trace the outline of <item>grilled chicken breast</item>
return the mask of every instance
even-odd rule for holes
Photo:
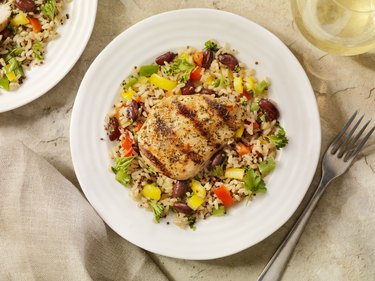
[[[138,143],[140,152],[145,161],[149,165],[155,170],[171,178],[179,180],[184,180],[193,177],[201,171],[215,152],[216,152],[234,138],[235,132],[243,122],[244,111],[243,107],[225,98],[214,98],[208,95],[203,95],[197,94],[186,96],[173,96],[165,98],[152,108],[146,121],[138,135]]]

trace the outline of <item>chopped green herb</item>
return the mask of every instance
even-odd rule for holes
[[[171,64],[163,66],[163,68],[164,72],[168,75],[175,75],[179,74],[179,76],[178,81],[181,83],[185,83],[189,80],[190,76],[190,72],[194,69],[194,65],[190,63],[185,59],[179,58],[177,56],[177,58],[173,60]]]
[[[287,145],[288,143],[288,139],[286,136],[286,134],[284,128],[280,125],[278,125],[278,130],[277,130],[275,135],[268,136],[267,138],[275,145],[276,149],[279,149]]]
[[[144,65],[140,67],[139,74],[141,76],[149,77],[153,74],[158,72],[159,68],[159,66],[157,65]]]
[[[18,47],[13,49],[12,49],[9,53],[5,55],[4,60],[7,62],[9,62],[9,60],[21,54],[24,50],[23,48]]]
[[[224,164],[220,164],[222,165],[217,165],[211,173],[211,175],[216,177],[223,176],[224,174],[224,167],[223,169]]]
[[[240,71],[240,66],[237,64],[234,68],[234,70],[233,71],[237,73]]]
[[[262,80],[260,83],[255,86],[254,91],[257,95],[261,95],[264,91],[268,89],[269,84],[266,80]]]
[[[265,122],[266,121],[266,117],[264,113],[263,115],[259,116],[258,119],[259,123]]]
[[[271,156],[269,156],[266,160],[261,162],[259,165],[259,170],[262,175],[262,176],[266,176],[268,174],[276,167],[276,163],[274,158]]]
[[[187,216],[188,222],[189,227],[193,230],[196,230],[195,222],[196,224],[196,218],[192,215],[189,216]]]
[[[44,58],[42,54],[41,55],[41,50],[39,50],[43,47],[42,46],[41,42],[37,40],[34,44],[32,50],[33,48],[33,52],[35,56],[38,60],[43,60]]]
[[[217,43],[213,42],[215,41],[210,40],[208,41],[206,41],[204,45],[205,45],[205,49],[209,49],[215,52],[217,52],[221,47],[218,46]]]
[[[16,58],[11,58],[8,62],[10,66],[8,67],[10,68],[5,68],[4,66],[3,71],[4,69],[5,73],[9,73],[13,71],[14,71],[15,75],[20,76],[20,77],[24,76],[24,72],[22,66]]]
[[[164,213],[165,206],[156,202],[157,201],[151,201],[150,200],[149,205],[153,212],[155,220],[158,223],[160,223],[160,218],[163,217]]]
[[[267,189],[264,181],[262,177],[256,174],[254,170],[252,169],[248,169],[243,179],[244,181],[244,187],[248,192],[250,197],[253,194],[266,192]]]
[[[53,21],[54,19],[56,8],[56,0],[46,0],[45,4],[43,5],[41,10],[44,15],[48,17]]]
[[[213,210],[212,213],[213,216],[222,216],[226,214],[226,209],[224,205],[220,205],[218,208]]]
[[[245,99],[247,98],[243,99],[240,101],[241,105],[246,106],[248,103],[247,99]]]
[[[126,187],[128,187],[130,183],[131,179],[131,175],[129,174],[128,170],[134,157],[121,157],[117,159],[116,160],[115,164],[112,168],[112,170],[116,175],[115,179]]]

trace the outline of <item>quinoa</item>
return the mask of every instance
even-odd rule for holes
[[[165,56],[167,60],[155,59],[158,64],[152,63],[145,68],[152,71],[144,75],[145,67],[135,66],[131,74],[123,80],[118,100],[105,118],[104,126],[111,141],[110,156],[113,162],[111,169],[116,175],[116,179],[130,189],[130,194],[140,207],[153,211],[155,222],[170,221],[183,228],[187,226],[194,228],[197,221],[205,219],[212,215],[221,216],[230,211],[230,207],[244,200],[251,201],[254,195],[266,191],[265,177],[275,168],[277,151],[287,144],[288,140],[278,120],[279,113],[275,104],[268,99],[269,79],[258,80],[255,71],[236,59],[236,51],[230,48],[228,44],[221,46],[214,40],[208,40],[203,48],[188,46]],[[177,198],[171,196],[178,181],[155,171],[147,165],[138,150],[137,135],[152,108],[162,99],[174,95],[186,94],[185,86],[190,83],[194,86],[194,94],[208,93],[214,97],[224,97],[245,108],[245,119],[233,138],[219,151],[224,156],[222,161],[214,167],[209,163],[199,174],[185,182],[188,186],[184,195]],[[157,75],[172,82],[167,90],[149,78],[153,75]],[[177,207],[180,202],[191,210],[187,213]],[[212,61],[207,65],[208,52],[213,56]],[[146,189],[154,190],[157,195],[148,193]],[[229,60],[223,60],[223,55],[230,56]],[[192,202],[192,198],[196,198],[198,202]],[[226,193],[224,197],[219,191]]]
[[[10,8],[11,14],[10,19],[6,27],[0,34],[0,87],[8,91],[13,91],[19,88],[23,81],[27,76],[27,72],[33,67],[43,64],[48,43],[52,40],[56,39],[59,35],[57,31],[58,26],[64,24],[68,18],[66,11],[68,3],[72,0],[34,0],[35,8],[33,11],[23,10],[19,9],[15,0],[7,0],[1,5],[5,5]]]

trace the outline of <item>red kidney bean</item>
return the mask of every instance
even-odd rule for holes
[[[168,51],[170,52],[166,52],[166,53],[159,56],[155,59],[155,62],[159,65],[164,65],[165,62],[169,62],[168,63],[172,61],[177,55],[178,54]]]
[[[189,207],[186,203],[182,202],[175,202],[173,205],[173,206],[176,210],[178,212],[183,213],[187,215],[192,215],[190,214],[194,213],[194,210]]]
[[[214,52],[210,49],[208,49],[204,51],[203,56],[202,67],[203,67],[207,69],[209,68],[214,58]]]
[[[35,0],[16,0],[14,3],[17,8],[25,12],[37,12],[37,7],[34,1]]]
[[[126,110],[126,114],[127,118],[132,119],[134,122],[138,117],[138,103],[134,100],[132,100],[128,106],[127,104]]]
[[[195,94],[195,90],[194,83],[189,80],[188,80],[184,87],[181,88],[181,91],[182,95],[190,95]]]
[[[225,152],[221,150],[212,156],[210,163],[208,167],[209,170],[211,170],[215,169],[216,166],[220,165],[224,162],[226,158],[226,154]]]
[[[259,101],[259,105],[262,110],[266,113],[268,117],[271,121],[277,119],[279,116],[279,112],[275,105],[270,101],[266,99],[262,99]]]
[[[109,120],[107,130],[108,136],[111,141],[117,140],[120,136],[121,134],[119,129],[119,125],[118,121],[116,117],[111,117]]]
[[[218,57],[219,61],[223,64],[227,66],[229,69],[233,71],[236,66],[238,65],[238,61],[233,55],[225,53],[226,54],[220,54]]]
[[[210,95],[215,94],[215,91],[211,89],[203,88],[202,88],[200,92],[202,94]]]
[[[189,185],[189,181],[178,181],[174,184],[173,188],[172,197],[175,198],[182,198],[190,188]]]

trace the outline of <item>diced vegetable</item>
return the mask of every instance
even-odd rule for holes
[[[9,81],[8,79],[0,77],[0,87],[8,91],[10,90]]]
[[[180,83],[185,83],[189,80],[190,76],[190,72],[194,69],[195,65],[189,62],[188,61],[189,56],[186,57],[188,58],[183,58],[179,57],[174,59],[174,61],[170,64],[162,67],[165,73],[169,75],[175,75],[179,74],[179,79],[178,79]]]
[[[247,146],[240,142],[238,142],[236,146],[236,149],[240,156],[246,155],[247,154],[251,152],[251,146]]]
[[[278,125],[278,129],[275,135],[268,136],[267,138],[275,145],[276,149],[279,149],[287,145],[288,143],[288,139],[286,136],[284,128],[280,125]]]
[[[260,108],[259,104],[257,103],[259,102],[252,102],[250,106],[250,111],[253,112],[257,112]]]
[[[9,62],[9,60],[21,54],[24,50],[23,48],[18,47],[13,49],[11,50],[13,51],[11,51],[7,54],[6,55],[4,58],[5,61],[8,62]]]
[[[258,95],[260,95],[268,88],[269,84],[266,80],[262,80],[261,82],[254,87],[254,92]]]
[[[252,77],[248,77],[246,78],[245,79],[245,87],[247,91],[251,91],[254,90],[255,82],[253,78]]]
[[[197,66],[196,66],[192,72],[191,70],[190,76],[190,80],[195,81],[199,81],[201,79],[201,75],[200,70],[201,72],[201,67]]]
[[[132,76],[128,78],[128,80],[124,86],[124,89],[127,90],[132,87],[132,86],[138,82],[138,79],[135,77]],[[145,76],[140,76],[143,77]]]
[[[243,86],[243,81],[242,77],[234,77],[233,82],[234,89],[237,93],[242,94],[244,89]]]
[[[235,179],[242,180],[244,176],[245,170],[246,169],[240,168],[227,168],[225,171],[224,177],[226,178],[230,178]]]
[[[135,95],[135,91],[131,88],[128,88],[128,90],[124,92],[121,93],[121,97],[126,101],[131,101],[134,95]]]
[[[164,205],[160,204],[155,201],[150,201],[149,204],[150,207],[153,212],[155,220],[158,223],[160,223],[160,219],[164,214],[164,209],[165,209]]]
[[[226,209],[224,205],[220,205],[218,208],[213,210],[212,213],[213,216],[222,216],[226,214]]]
[[[157,65],[144,65],[140,67],[139,71],[139,75],[142,76],[149,77],[153,74],[158,72],[159,68],[159,66]]]
[[[42,60],[44,59],[42,54],[41,51],[42,45],[40,41],[36,40],[34,44],[33,45],[33,52],[35,56],[38,60]]]
[[[267,159],[259,164],[259,170],[262,175],[262,176],[266,176],[268,174],[276,167],[276,163],[273,157],[271,156],[270,155]]]
[[[204,201],[200,196],[193,194],[195,195],[193,195],[189,198],[187,200],[187,204],[191,209],[195,210],[199,209],[197,208],[202,205]]]
[[[263,193],[267,191],[264,181],[261,176],[258,176],[253,169],[248,169],[243,179],[244,183],[244,187],[248,192],[251,197],[252,194],[259,193]]]
[[[134,157],[121,157],[117,159],[116,160],[115,164],[112,168],[112,170],[116,175],[116,180],[125,186],[128,187],[130,183],[131,179],[131,177],[128,171],[129,168]]]
[[[146,184],[143,188],[141,192],[143,196],[148,197],[146,198],[152,199],[157,201],[160,200],[161,196],[161,189],[154,183],[152,184]]]
[[[33,32],[37,33],[41,31],[42,29],[42,27],[40,21],[36,18],[29,16],[28,18],[32,26]]]
[[[244,132],[245,126],[244,128],[244,124],[242,124],[237,130],[235,134],[236,139],[237,138],[241,138]]]
[[[123,155],[124,157],[128,157],[131,156],[134,150],[132,146],[133,145],[133,141],[129,133],[127,133],[125,137],[121,141],[121,146],[122,146],[124,150]]]
[[[175,81],[170,80],[160,76],[160,75],[153,73],[149,79],[149,80],[151,83],[160,88],[166,90],[170,90],[174,89],[177,85],[177,82]]]
[[[218,78],[214,81],[213,86],[215,87],[219,87],[221,83],[221,79],[219,78]]]
[[[21,12],[17,14],[10,20],[12,21],[10,21],[13,26],[17,26],[24,25],[28,24],[30,22],[26,15],[23,13]]]
[[[193,179],[192,182],[192,183],[191,187],[194,193],[200,197],[203,198],[206,196],[206,191],[205,189],[199,181]]]
[[[231,196],[230,192],[226,187],[225,185],[221,185],[220,187],[214,189],[214,194],[221,200],[225,207],[227,207],[234,203],[235,201],[233,197]]]
[[[201,51],[196,51],[193,55],[193,59],[196,64],[201,67],[202,67],[203,57],[203,52]]]
[[[138,131],[142,128],[143,124],[142,123],[138,123],[136,129]]]

